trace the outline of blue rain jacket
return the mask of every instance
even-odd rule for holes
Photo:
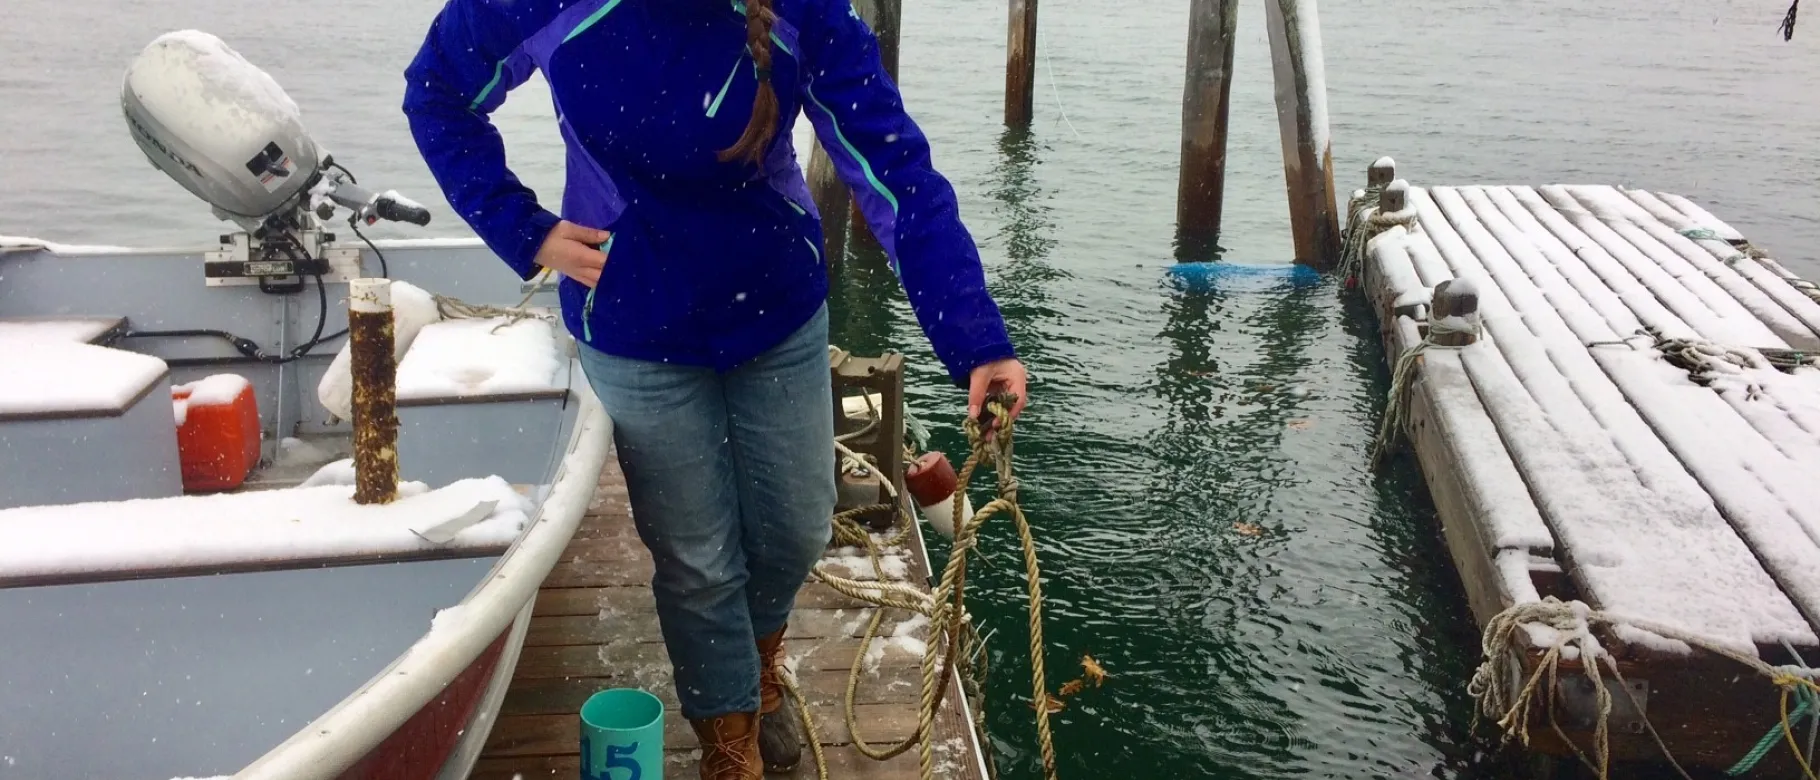
[[[500,137],[488,118],[510,91],[540,70],[550,86],[567,157],[561,218],[612,233],[602,277],[594,290],[566,278],[559,285],[564,322],[576,337],[604,352],[629,358],[731,369],[769,349],[806,322],[825,300],[829,288],[821,251],[822,228],[793,147],[790,128],[804,111],[884,248],[939,359],[959,385],[980,364],[1014,355],[1002,318],[987,290],[976,246],[960,221],[954,189],[933,167],[928,144],[880,63],[876,38],[845,0],[777,0],[770,78],[781,104],[778,132],[761,166],[717,161],[717,152],[734,144],[748,122],[759,74],[747,48],[743,3],[715,0],[448,0],[406,72],[405,111],[420,151],[449,201],[486,244],[527,281],[540,271],[533,257],[557,219],[509,170]]]

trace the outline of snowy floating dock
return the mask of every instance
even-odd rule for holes
[[[1447,543],[1480,626],[1513,605],[1554,597],[1684,633],[1775,665],[1820,661],[1820,373],[1810,356],[1820,354],[1820,308],[1815,291],[1710,213],[1680,196],[1601,186],[1503,186],[1413,187],[1398,179],[1357,222],[1369,225],[1359,280],[1379,324],[1389,363],[1425,344],[1401,404],[1408,417],[1403,440],[1420,461]],[[1683,765],[1728,768],[1779,722],[1777,689],[1738,663],[1623,624],[1597,638],[1624,671],[1634,696],[1613,693],[1612,758],[1661,762],[1651,725]],[[1562,689],[1531,718],[1531,747],[1547,755],[1573,755],[1549,722],[1551,713],[1574,743],[1591,754],[1595,702],[1575,664],[1562,664]],[[1477,294],[1477,323],[1435,317],[1435,287],[1448,282]],[[1781,745],[1750,777],[1788,776],[1792,755]],[[1531,630],[1526,672],[1534,667],[1550,634]],[[1396,178],[1386,159],[1371,172],[1374,185]]]
[[[513,680],[472,777],[479,780],[576,776],[579,766],[579,708],[592,693],[611,687],[639,687],[666,701],[666,777],[694,777],[699,756],[695,734],[680,714],[650,588],[653,561],[636,535],[622,474],[610,458],[593,502],[569,547],[540,590]],[[809,704],[828,762],[829,776],[849,780],[908,780],[919,776],[918,752],[914,749],[881,763],[854,749],[844,710],[848,678],[873,608],[813,581],[800,592],[782,653]],[[863,662],[854,715],[865,740],[886,747],[914,733],[918,725],[921,656],[927,620],[892,610]],[[984,780],[983,754],[957,688],[946,697],[933,727],[936,778]],[[931,570],[919,534],[884,558],[883,575],[925,590]],[[860,551],[831,548],[823,560],[838,572],[861,580],[876,579],[869,562]],[[815,762],[806,747],[800,764],[789,777],[815,778]]]

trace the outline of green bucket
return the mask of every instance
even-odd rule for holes
[[[663,749],[664,708],[661,700],[646,691],[635,689],[609,689],[595,693],[584,704],[580,712],[581,780],[661,780],[663,773]]]

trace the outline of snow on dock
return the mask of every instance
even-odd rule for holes
[[[1363,286],[1380,323],[1389,361],[1421,345],[1421,362],[1406,394],[1407,434],[1431,488],[1446,538],[1480,624],[1510,606],[1552,596],[1669,629],[1773,664],[1792,663],[1789,647],[1813,661],[1820,652],[1820,370],[1809,356],[1820,351],[1820,307],[1813,290],[1707,211],[1678,196],[1600,186],[1470,186],[1418,188],[1399,181],[1383,194],[1383,209],[1401,209],[1398,219],[1376,219],[1363,263]],[[1646,715],[1683,760],[1729,766],[1774,722],[1775,690],[1731,662],[1696,652],[1685,643],[1621,625],[1600,641],[1648,687]],[[1475,341],[1463,346],[1422,345],[1437,286],[1451,279],[1475,283],[1481,324]],[[1613,737],[1613,756],[1660,760],[1660,749],[1639,730]]]
[[[610,458],[582,526],[539,592],[513,680],[472,776],[478,780],[576,775],[579,767],[578,715],[583,702],[596,691],[614,687],[641,687],[665,701],[666,776],[694,777],[699,754],[696,737],[680,714],[650,589],[653,562],[636,535],[622,473]],[[915,732],[918,726],[921,653],[928,620],[891,610],[864,658],[857,653],[873,608],[813,581],[800,592],[782,653],[809,704],[828,762],[829,776],[851,780],[906,780],[920,776],[916,749],[880,763],[855,750],[843,707],[850,671],[857,657],[863,663],[853,712],[862,737],[881,749]],[[959,780],[983,780],[982,756],[955,690],[951,690],[935,720],[934,776]],[[915,536],[905,550],[888,551],[883,576],[926,590],[929,557]],[[870,565],[859,565],[854,549],[831,548],[824,560],[847,566],[862,579],[874,579]],[[806,748],[800,765],[787,777],[815,778],[815,763]]]

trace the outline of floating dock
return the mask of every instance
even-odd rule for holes
[[[1776,744],[1747,777],[1803,777],[1783,732],[1779,686],[1726,651],[1789,671],[1820,662],[1820,472],[1820,293],[1705,209],[1676,195],[1600,186],[1408,186],[1387,159],[1374,164],[1366,189],[1356,193],[1347,244],[1391,363],[1407,381],[1393,389],[1387,437],[1414,451],[1434,500],[1445,541],[1482,629],[1514,606],[1576,601],[1614,620],[1575,627],[1521,626],[1509,648],[1488,641],[1488,657],[1510,652],[1522,662],[1475,683],[1475,695],[1513,700],[1558,641],[1570,644],[1530,711],[1507,726],[1527,726],[1530,748],[1545,756],[1596,758],[1599,698],[1578,647],[1602,648],[1624,675],[1620,685],[1604,663],[1611,759],[1665,764],[1664,750],[1685,767],[1731,768],[1771,733]],[[1807,723],[1791,730],[1803,748],[1813,743]]]
[[[611,459],[583,524],[539,592],[517,669],[485,748],[471,776],[477,780],[579,776],[579,710],[595,691],[616,687],[639,687],[666,701],[665,748],[668,777],[693,777],[699,755],[695,735],[679,712],[650,586],[654,563],[635,532],[623,477]],[[812,713],[832,778],[860,780],[906,780],[920,777],[916,748],[880,763],[856,750],[844,711],[849,679],[873,607],[812,581],[800,593],[783,652]],[[921,647],[928,621],[912,619],[901,610],[890,610],[863,666],[853,713],[865,741],[883,750],[914,733],[919,719]],[[960,780],[985,780],[984,752],[958,688],[949,692],[935,721],[935,776]],[[885,558],[884,575],[926,590],[931,568],[919,533]],[[831,549],[823,565],[855,580],[876,580],[869,560],[851,550]],[[813,756],[806,747],[794,777],[817,777]]]

